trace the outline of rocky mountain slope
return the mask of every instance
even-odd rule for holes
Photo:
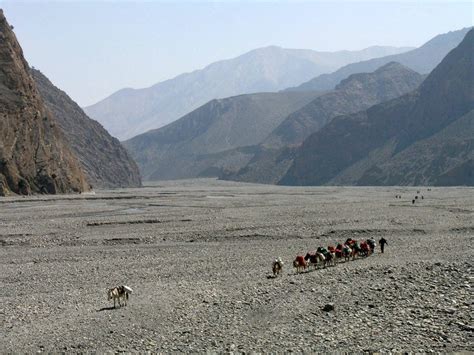
[[[278,91],[287,87],[297,85],[320,74],[331,72],[349,63],[406,51],[411,48],[371,47],[361,51],[318,52],[310,50],[286,49],[272,46],[254,50],[238,57],[213,63],[203,69],[184,74],[144,89],[124,89],[93,105],[85,108],[86,113],[92,118],[100,122],[115,137],[124,140],[149,130],[161,127],[183,116],[211,100],[249,93]]]
[[[270,183],[277,183],[284,175],[290,166],[294,157],[295,147],[299,145],[311,134],[317,131],[333,118],[339,115],[351,113],[366,109],[371,106],[400,96],[416,89],[423,80],[423,76],[397,63],[391,62],[371,73],[353,74],[341,82],[334,91],[327,93],[316,98],[308,104],[288,116],[259,146],[254,157],[250,160],[248,165],[236,173],[230,172],[220,177],[226,179],[249,182]]]
[[[420,85],[424,77],[418,73],[396,62],[390,62],[372,72],[353,74],[341,81],[333,91],[317,98],[299,110],[289,115],[271,134],[263,143],[265,146],[272,147],[276,146],[299,145],[312,133],[320,129],[333,117],[365,109],[375,104],[395,98],[412,91]]]
[[[140,175],[137,166],[117,139],[112,137],[99,123],[89,118],[84,112],[67,94],[56,87],[38,70],[32,70],[32,74],[39,92],[47,107],[53,114],[58,124],[85,172],[89,183],[96,187],[114,188],[119,187],[136,187],[141,185]]]
[[[366,171],[360,180],[358,184],[369,185],[425,185],[429,184],[446,186],[462,184],[474,187],[474,109],[467,114],[454,122],[438,133],[426,139],[418,141],[386,162],[373,167]]]
[[[380,58],[376,58],[347,65],[330,74],[322,74],[294,88],[286,89],[291,91],[312,90],[331,90],[343,79],[354,73],[369,72],[387,63],[394,61],[402,64],[422,74],[427,74],[436,67],[447,54],[451,50],[459,44],[469,30],[469,28],[465,28],[460,30],[438,35],[420,47],[403,53],[390,55]]]
[[[28,194],[33,192],[54,193],[80,192],[89,189],[84,174],[65,141],[54,117],[44,104],[34,82],[20,46],[1,9],[0,11],[0,164],[0,195],[5,195],[11,192],[22,194]]]
[[[370,184],[379,185],[405,184],[410,185],[474,185],[472,174],[473,156],[472,111],[474,107],[474,29],[467,33],[460,45],[452,50],[425,80],[418,90],[394,100],[374,106],[365,111],[350,115],[337,117],[318,132],[307,138],[299,150],[292,166],[280,183],[295,185],[345,184],[364,185]]]
[[[318,93],[309,92],[299,93],[264,93],[244,95],[211,101],[180,119],[162,128],[145,133],[123,143],[138,163],[144,180],[156,180],[186,178],[201,176],[216,176],[224,169],[235,169],[244,166],[253,153],[252,148],[240,148],[259,144],[290,113],[302,107],[316,97]]]

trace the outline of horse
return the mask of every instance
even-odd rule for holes
[[[354,240],[354,243],[352,245],[352,253],[353,261],[360,254],[361,250],[360,246],[358,242]]]
[[[272,269],[274,277],[277,277],[282,271],[283,266],[283,262],[280,257],[279,257],[275,259],[272,265]]]
[[[107,290],[107,297],[109,301],[113,299],[114,303],[114,308],[116,308],[116,300],[118,300],[118,304],[121,308],[122,305],[121,300],[122,298],[125,306],[126,306],[129,298],[129,294],[132,294],[133,290],[130,287],[122,285],[123,286],[118,286]]]
[[[323,254],[317,252],[313,253],[309,253],[309,251],[304,258],[307,262],[308,260],[309,265],[313,265],[316,270],[318,264],[321,263],[323,263],[324,265],[325,259],[325,258]]]
[[[360,255],[365,257],[369,256],[370,252],[370,248],[368,243],[366,241],[362,241],[360,245]]]
[[[332,264],[334,265],[334,263],[335,255],[331,253],[326,249],[324,247],[320,247],[317,249],[317,253],[321,253],[324,257],[325,258],[325,262],[324,267],[325,267]]]
[[[321,247],[322,251],[321,251],[325,257],[325,264],[328,266],[335,266],[336,264],[336,256],[334,251],[335,249],[334,247],[328,247],[328,249],[322,248]],[[332,248],[332,250],[330,249]]]
[[[355,240],[351,238],[348,238],[345,244],[349,246],[352,251],[352,259],[355,260],[356,256],[358,256],[361,250],[361,249],[358,242]]]
[[[293,265],[296,269],[296,272],[300,272],[301,268],[304,270],[309,266],[307,264],[304,256],[298,255],[295,259],[293,263]]]
[[[372,238],[368,239],[366,240],[368,241],[366,241],[369,246],[370,250],[370,254],[373,254],[375,250],[376,245],[376,241]]]
[[[340,259],[342,256],[342,251],[337,249],[336,247],[332,246],[328,246],[328,251],[332,254],[333,258],[333,264],[336,265],[339,258]]]
[[[335,254],[337,259],[342,259],[344,256],[344,246],[340,243],[339,242],[336,246],[335,250]]]
[[[346,244],[345,243],[342,247],[342,251],[345,261],[346,262],[350,260],[350,256],[352,255],[352,250],[350,246]]]

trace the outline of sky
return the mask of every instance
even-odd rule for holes
[[[158,1],[106,0],[99,1],[43,0],[0,0],[0,5],[19,40],[29,64],[39,69],[57,86],[66,92],[82,106],[93,104],[122,88],[138,88],[147,87],[180,74],[202,68],[215,61],[235,57],[253,49],[270,45],[276,45],[287,48],[305,48],[321,51],[356,50],[375,45],[406,46],[419,46],[436,35],[473,25],[473,6],[471,2],[414,0],[394,1],[362,1],[235,0],[205,1],[191,0]]]

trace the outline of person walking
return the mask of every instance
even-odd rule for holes
[[[386,239],[382,237],[379,241],[380,246],[381,250],[381,253],[384,253],[384,249],[385,245],[388,245],[388,243]]]

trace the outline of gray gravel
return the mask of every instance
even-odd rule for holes
[[[473,290],[474,188],[397,188],[275,187],[206,180],[163,182],[156,186],[139,189],[99,191],[94,195],[16,197],[0,199],[0,346],[1,352],[116,351],[252,352],[286,351],[431,352],[474,351]],[[388,241],[386,252],[324,269],[296,274],[290,264],[296,255],[349,238],[379,240],[383,235]],[[127,306],[113,310],[106,298],[106,289],[122,283],[135,289]],[[280,255],[285,263],[282,277],[271,278],[271,261]],[[411,205],[418,189],[424,198]]]

